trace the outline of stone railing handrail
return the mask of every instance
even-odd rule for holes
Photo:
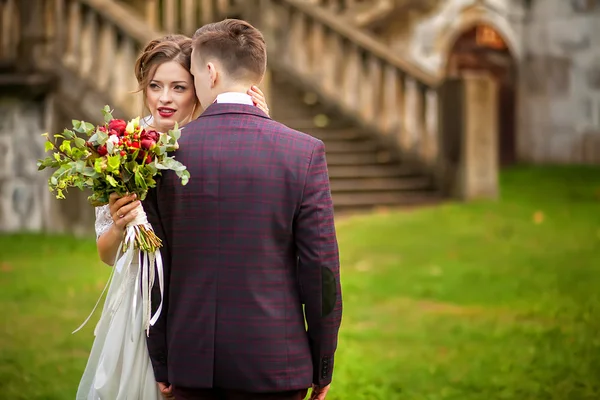
[[[112,23],[117,29],[121,31],[127,36],[135,40],[141,44],[145,43],[157,37],[157,31],[148,26],[135,10],[130,7],[123,5],[112,0],[78,0],[81,4],[85,5],[94,10],[97,15],[108,22]]]
[[[284,0],[284,1],[309,17],[319,22],[364,50],[369,52],[387,62],[400,68],[406,73],[427,85],[435,86],[441,81],[440,77],[433,74],[423,69],[415,63],[392,53],[389,47],[373,36],[362,30],[350,25],[343,19],[339,18],[334,14],[323,8],[318,7],[314,7],[311,3],[304,0]]]
[[[45,0],[51,17],[47,19],[47,34],[52,39],[49,54],[55,65],[50,67],[67,72],[78,79],[77,90],[93,90],[102,96],[104,100],[123,115],[131,117],[141,114],[143,108],[141,97],[132,95],[137,91],[138,87],[134,72],[135,62],[141,48],[148,42],[162,34],[147,25],[142,16],[130,7],[111,0]],[[97,114],[99,110],[89,110]],[[63,73],[62,80],[66,77]],[[98,105],[94,103],[93,108]]]
[[[347,25],[328,9],[300,0],[259,0],[259,7],[246,7],[244,16],[263,31],[268,45],[270,64],[293,75],[302,84],[320,94],[322,98],[376,133],[405,159],[428,168],[434,169],[439,150],[438,125],[438,86],[440,79],[418,67],[409,61],[391,53],[387,47],[369,35]]]

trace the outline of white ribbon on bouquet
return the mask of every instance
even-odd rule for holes
[[[134,322],[139,301],[139,293],[141,289],[141,307],[143,307],[143,326],[148,336],[150,326],[154,325],[160,316],[163,304],[164,288],[164,269],[160,248],[151,253],[135,248],[135,238],[140,232],[140,225],[147,230],[152,230],[151,224],[148,222],[146,214],[141,204],[136,207],[137,217],[127,225],[124,236],[124,240],[119,245],[114,266],[107,282],[91,313],[86,319],[73,333],[77,332],[85,326],[94,313],[114,277],[115,271],[119,274],[131,273],[131,266],[137,253],[139,259],[139,265],[134,282],[135,286],[135,294],[131,305],[132,309],[131,315]],[[131,282],[127,279],[123,279],[117,293],[111,300],[96,327],[94,334],[96,335],[96,330],[104,318],[111,318],[119,306]],[[158,277],[160,293],[160,303],[156,312],[152,316],[151,292],[155,282]],[[156,262],[156,271],[153,267]]]

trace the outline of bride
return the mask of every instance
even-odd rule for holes
[[[161,384],[157,385],[146,345],[146,333],[144,329],[144,317],[142,307],[132,307],[133,303],[142,301],[140,291],[136,291],[138,262],[134,261],[129,267],[120,271],[114,270],[101,316],[94,332],[95,338],[89,359],[77,392],[76,400],[159,400],[162,396],[171,397],[171,388]],[[148,127],[163,133],[173,128],[176,122],[182,126],[198,116],[201,111],[195,92],[190,68],[192,45],[191,39],[182,35],[169,35],[149,42],[136,62],[135,71],[140,90],[144,97],[144,104],[151,114],[142,121]],[[96,220],[95,225],[98,253],[104,263],[112,266],[120,255],[119,248],[127,225],[137,220],[146,218],[135,195],[120,197],[113,193],[108,205],[96,208]],[[248,92],[257,106],[268,113],[263,93],[254,86]]]

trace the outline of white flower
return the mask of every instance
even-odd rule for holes
[[[113,142],[114,145],[118,145],[119,139],[120,138],[116,135],[110,135],[108,139],[108,141]]]

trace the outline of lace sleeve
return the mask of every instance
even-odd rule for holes
[[[96,207],[95,210],[96,219],[95,222],[96,240],[110,228],[113,223],[112,217],[110,213],[109,205],[103,205],[105,206]]]

